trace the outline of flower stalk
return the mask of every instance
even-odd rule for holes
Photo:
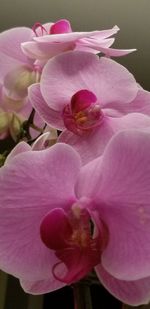
[[[85,281],[76,283],[73,287],[74,293],[74,309],[92,309],[92,303],[90,287]]]

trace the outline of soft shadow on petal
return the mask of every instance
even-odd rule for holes
[[[123,302],[132,306],[138,306],[143,304],[147,304],[150,300],[150,277],[149,277],[134,281],[127,281],[119,280],[113,277],[107,272],[104,269],[101,265],[99,265],[95,268],[98,278],[99,276],[100,281],[110,293],[114,295],[115,297]]]

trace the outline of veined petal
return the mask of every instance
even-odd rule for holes
[[[147,304],[150,300],[150,288],[149,290],[150,282],[150,277],[139,279],[141,280],[131,281],[127,281],[119,280],[114,277],[113,277],[107,272],[104,269],[101,265],[99,265],[95,268],[98,277],[99,277],[100,281],[110,293],[114,295],[115,297],[123,302],[132,306],[138,306],[143,304]]]
[[[6,57],[6,55],[11,58],[18,61],[22,62],[26,64],[30,62],[24,54],[22,53],[21,46],[20,46],[22,42],[25,42],[32,39],[33,35],[33,33],[31,29],[30,28],[22,27],[17,27],[5,31],[0,34],[0,50]]]
[[[75,50],[77,51],[92,52],[90,53],[97,54],[98,52],[98,50],[97,45],[95,49],[93,45],[93,44],[95,41],[102,46],[107,47],[107,48],[113,44],[115,40],[114,38],[106,39],[98,41],[97,37],[96,39],[92,37],[92,38],[83,39],[79,39],[76,43],[76,45]]]
[[[50,278],[45,280],[32,281],[28,281],[23,279],[20,280],[20,283],[24,291],[27,293],[35,295],[38,295],[54,291],[65,286],[66,284],[62,282],[59,281],[51,275],[50,274]]]
[[[41,78],[41,91],[43,96],[49,107],[58,111],[62,111],[65,105],[70,103],[72,96],[79,90],[85,89],[94,93],[100,106],[104,108],[106,104],[116,102],[123,104],[127,103],[133,100],[137,96],[138,87],[134,78],[123,66],[110,59],[103,57],[99,60],[97,56],[90,53],[79,52],[67,52],[48,61],[43,70]]]
[[[98,50],[103,53],[106,55],[104,56],[117,57],[124,56],[136,51],[136,49],[118,49],[110,48],[106,48],[102,46],[102,48],[101,46]]]
[[[25,42],[21,44],[21,47],[24,54],[32,59],[47,60],[57,55],[67,51],[70,50],[74,49],[75,45],[73,41],[59,43],[55,42],[53,42],[49,44],[32,41],[30,42]]]
[[[43,218],[49,211],[56,207],[66,208],[70,206],[76,199],[74,192],[74,187],[80,166],[80,162],[78,154],[73,151],[70,146],[58,144],[48,149],[41,151],[27,151],[14,156],[9,163],[0,169],[0,182],[1,180],[0,192],[0,268],[7,272],[12,274],[20,278],[31,281],[44,280],[50,278],[53,265],[59,261],[51,250],[46,248],[41,239],[40,234],[40,225]],[[63,181],[67,178],[66,182]]]
[[[40,84],[35,84],[31,86],[30,85],[28,92],[29,98],[31,103],[35,109],[44,120],[45,122],[51,126],[60,130],[62,130],[64,129],[64,125],[63,120],[60,113],[50,108],[46,103],[43,97],[42,96],[40,89]]]
[[[49,35],[42,36],[38,37],[34,37],[34,41],[41,43],[58,43],[73,42],[81,38],[94,36],[99,35],[99,31],[93,31],[91,32],[75,32],[65,33]],[[114,33],[115,32],[116,34],[116,30],[112,31],[110,31]],[[102,38],[104,35],[105,34],[102,34]],[[109,34],[108,34],[107,37],[111,35]]]
[[[128,280],[137,280],[143,277],[148,277],[150,274],[150,267],[149,263],[150,255],[150,249],[149,245],[150,237],[150,209],[149,205],[150,197],[149,185],[150,181],[150,160],[149,156],[150,144],[150,132],[127,131],[114,137],[106,149],[101,167],[101,183],[99,191],[97,193],[97,202],[98,202],[105,206],[103,214],[103,217],[109,229],[109,240],[108,245],[102,255],[102,264],[109,273],[119,279]]]
[[[150,128],[150,119],[148,116],[136,113],[132,113],[119,118],[104,117],[102,124],[91,132],[82,137],[74,134],[70,131],[66,130],[62,132],[58,139],[59,142],[63,142],[70,145],[80,154],[82,161],[83,165],[98,157],[103,154],[103,152],[109,141],[115,133],[122,130],[131,128],[132,129],[141,129]]]
[[[122,105],[117,103],[108,104],[105,106],[105,110],[108,115],[116,117],[117,115],[117,114],[121,116],[128,113],[141,113],[146,115],[150,115],[150,92],[145,90],[140,87],[134,100],[131,102],[127,104]]]
[[[137,280],[150,275],[150,249],[149,245],[150,239],[150,209],[149,205],[150,197],[150,192],[149,188],[150,180],[150,159],[149,155],[150,147],[150,131],[144,132],[137,130],[126,130],[119,133],[113,137],[106,148],[102,157],[95,160],[84,166],[76,186],[76,193],[78,197],[85,196],[89,197],[93,196],[99,212],[100,217],[105,223],[109,230],[109,239],[108,244],[101,257],[103,267],[113,276],[121,280]]]
[[[0,51],[0,68],[1,66],[0,75],[0,82],[3,83],[4,77],[11,71],[17,68],[19,68],[24,64],[21,61],[11,57],[11,56],[6,55]]]
[[[15,146],[17,147],[14,147],[7,157],[5,161],[5,165],[11,162],[12,158],[13,158],[17,155],[23,152],[30,151],[31,151],[31,147],[25,142],[23,141],[19,143]]]

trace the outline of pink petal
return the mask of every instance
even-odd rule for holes
[[[150,181],[150,158],[149,154],[150,148],[150,131],[144,132],[138,130],[126,131],[116,134],[108,144],[102,157],[94,160],[84,167],[80,175],[76,189],[77,197],[86,196],[95,200],[98,208],[100,217],[105,223],[109,230],[109,239],[108,244],[101,257],[103,267],[113,276],[121,280],[136,280],[150,276],[150,248],[149,244],[150,240],[150,207],[149,209],[150,193],[149,187]]]
[[[57,34],[52,36],[47,35],[38,37],[34,37],[34,40],[38,42],[50,43],[55,42],[66,42],[73,41],[77,40],[81,38],[88,38],[102,40],[111,36],[119,31],[119,27],[115,26],[111,29],[99,31],[83,32],[74,32],[61,34]]]
[[[44,150],[49,144],[50,139],[51,141],[51,137],[53,140],[52,132],[48,131],[49,132],[46,132],[41,135],[36,139],[32,145],[32,150]]]
[[[7,157],[5,161],[5,165],[11,162],[11,161],[15,156],[19,154],[27,151],[31,151],[31,147],[25,142],[23,141],[19,143],[15,146],[17,147],[14,147]]]
[[[95,128],[93,131],[88,133],[84,136],[80,136],[75,134],[68,130],[66,130],[62,132],[58,139],[59,142],[62,142],[71,145],[80,155],[82,162],[83,165],[98,157],[98,156],[102,154],[108,142],[111,138],[114,133],[117,129],[116,127],[115,129],[115,120],[111,120],[111,118],[106,118],[103,122],[100,127]]]
[[[150,277],[149,277],[134,281],[127,281],[119,280],[113,277],[108,273],[107,273],[101,265],[96,266],[96,272],[99,278],[101,283],[105,286],[105,288],[109,290],[109,292],[115,296],[115,297],[123,302],[132,306],[138,306],[143,304],[147,304],[150,300]]]
[[[66,20],[62,20],[52,24],[51,28],[55,27],[55,31],[53,32],[60,32],[64,31],[69,33],[64,33],[49,35],[38,35],[34,38],[34,42],[30,41],[22,43],[22,49],[25,54],[31,58],[36,59],[48,59],[52,57],[65,51],[70,50],[76,49],[76,43],[77,45],[77,49],[79,48],[80,50],[80,40],[85,39],[95,40],[97,44],[101,46],[101,41],[103,46],[103,42],[105,39],[118,32],[119,28],[115,26],[111,29],[99,31],[85,32],[71,32],[71,28],[67,21]],[[87,47],[81,42],[82,50],[86,51]],[[91,50],[87,50],[95,53],[95,50],[91,48]],[[45,29],[49,32],[48,28],[44,25],[43,25]],[[59,30],[56,31],[56,24],[59,29]],[[63,30],[62,27],[62,23],[63,25]],[[115,39],[111,39],[109,40],[113,40]],[[60,25],[61,22],[61,27]]]
[[[41,43],[57,43],[74,42],[79,39],[82,38],[86,37],[90,37],[100,35],[103,39],[105,36],[105,34],[103,32],[101,35],[100,31],[94,31],[90,32],[75,32],[65,33],[49,35],[42,36],[38,37],[34,37],[34,41]],[[116,34],[117,30],[113,30],[113,32],[111,28],[111,31],[108,30],[108,34],[107,32],[106,37],[110,36],[110,33],[115,32]]]
[[[141,114],[133,113],[120,118],[115,118],[105,117],[100,127],[95,128],[92,132],[84,136],[78,136],[67,130],[61,133],[61,134],[58,139],[59,142],[62,142],[71,145],[80,155],[82,160],[82,164],[85,164],[96,158],[102,154],[107,144],[114,134],[121,130],[132,128],[135,129],[150,128],[150,118],[147,116]]]
[[[118,26],[116,24],[113,28],[99,31],[95,31],[95,34],[93,31],[92,34],[90,35],[90,39],[96,39],[103,40],[115,34],[120,30]]]
[[[24,278],[25,280],[29,280],[33,281],[53,278],[52,271],[53,264],[55,264],[59,261],[52,250],[46,248],[42,241],[41,241],[39,229],[40,227],[40,223],[42,218],[48,210],[48,206],[42,208],[41,210],[37,204],[37,208],[35,210],[35,206],[26,209],[25,207],[16,208],[2,207],[0,209],[0,217],[1,215],[0,224],[1,224],[0,229],[1,236],[0,237],[0,244],[1,248],[0,257],[0,268],[4,271],[13,275],[19,278]],[[24,202],[20,197],[20,205]],[[13,200],[14,203],[14,197]]]
[[[25,42],[32,39],[33,35],[33,33],[31,29],[30,28],[22,27],[16,27],[5,31],[0,34],[0,50],[6,57],[6,55],[11,58],[24,63],[26,64],[30,62],[29,61],[26,56],[22,53],[21,46],[20,46],[22,42]]]
[[[102,39],[100,37],[100,39],[97,36],[93,37],[83,38],[79,40],[78,39],[77,45],[79,48],[80,44],[87,47],[91,47],[92,49],[92,47],[94,44],[94,43],[98,45],[102,44],[100,45],[103,47],[109,47],[113,44],[115,40],[114,38]]]
[[[98,53],[97,45],[95,49],[93,45],[93,40],[96,41],[97,44],[101,46],[108,47],[112,45],[114,43],[115,39],[113,38],[101,40],[102,39],[98,40],[96,37],[96,39],[92,37],[93,38],[87,38],[79,39],[76,43],[76,45],[75,50],[77,51],[81,51],[90,52],[95,54],[99,54]]]
[[[99,39],[95,36],[94,40],[92,36],[92,38],[85,38],[78,40],[77,48],[75,49],[79,50],[83,50],[84,52],[84,47],[86,47],[87,48],[86,52],[87,50],[88,52],[88,46],[92,51],[92,49],[98,52],[98,51],[103,53],[107,56],[112,57],[110,56],[114,57],[123,56],[133,52],[137,50],[135,49],[128,49],[122,50],[124,49],[119,49],[109,48],[114,42],[114,38],[101,40],[102,39]]]
[[[109,273],[119,279],[130,280],[136,280],[150,275],[150,266],[149,268],[150,252],[149,242],[150,240],[150,223],[149,225],[150,211],[149,205],[150,195],[149,187],[150,179],[150,159],[149,155],[150,143],[150,136],[149,132],[131,131],[126,131],[115,136],[108,145],[104,153],[103,162],[101,168],[101,184],[98,192],[97,193],[97,203],[99,200],[99,205],[105,205],[102,215],[109,229],[109,240],[108,245],[102,255],[102,264]]]
[[[29,42],[26,42],[21,44],[21,47],[24,54],[32,59],[46,60],[66,51],[74,49],[75,45],[73,41],[59,43],[55,42],[47,43],[42,43],[38,42],[33,41]],[[49,35],[48,37],[50,37]]]
[[[113,104],[109,104],[105,105],[105,110],[107,114],[111,116],[115,116],[115,117],[119,115],[121,116],[127,113],[142,113],[148,115],[150,115],[150,92],[147,91],[142,89],[143,88],[139,88],[137,95],[133,101],[128,104],[126,104],[122,105],[115,102]]]
[[[44,280],[50,278],[53,265],[59,261],[52,251],[45,246],[41,240],[40,233],[40,225],[43,218],[50,210],[57,207],[66,208],[76,200],[74,192],[74,185],[80,168],[79,157],[71,148],[66,145],[58,144],[48,149],[41,151],[27,151],[14,156],[8,164],[1,168],[0,173],[1,182],[0,191],[0,254],[0,268],[9,273],[29,281]],[[67,176],[67,182],[63,181]]]
[[[13,69],[19,68],[21,67],[23,63],[20,61],[11,57],[6,55],[0,51],[0,68],[1,66],[0,75],[0,82],[3,83],[3,80],[4,78],[9,72],[15,70]]]
[[[57,280],[56,278],[52,277],[48,278],[50,279],[35,281],[29,281],[22,279],[21,278],[20,283],[23,289],[26,293],[37,295],[46,293],[54,291],[65,286],[66,284]]]
[[[124,56],[136,51],[136,49],[118,49],[110,48],[100,47],[98,50],[103,53],[107,56],[112,57],[117,57]]]
[[[146,91],[142,89],[139,89],[139,90],[136,97],[135,98],[130,104],[129,107],[129,112],[137,112],[145,114],[150,116],[150,92]]]
[[[48,61],[43,70],[41,78],[41,91],[44,98],[48,105],[53,109],[61,111],[66,104],[70,103],[71,97],[78,91],[84,89],[88,90],[94,93],[98,101],[102,108],[109,103],[117,102],[121,104],[127,103],[133,100],[137,94],[138,88],[133,76],[122,66],[114,61],[104,57],[99,60],[97,56],[90,53],[78,52],[67,52]]]
[[[64,125],[62,117],[60,113],[52,109],[47,105],[42,96],[40,89],[40,84],[35,84],[31,86],[30,86],[28,90],[28,95],[31,103],[40,116],[43,118],[46,123],[53,127],[57,129],[62,130],[64,129]]]

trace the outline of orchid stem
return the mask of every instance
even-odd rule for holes
[[[91,297],[90,286],[87,284],[80,282],[75,284],[74,284],[73,288],[74,292],[74,309],[92,309],[92,302]]]

